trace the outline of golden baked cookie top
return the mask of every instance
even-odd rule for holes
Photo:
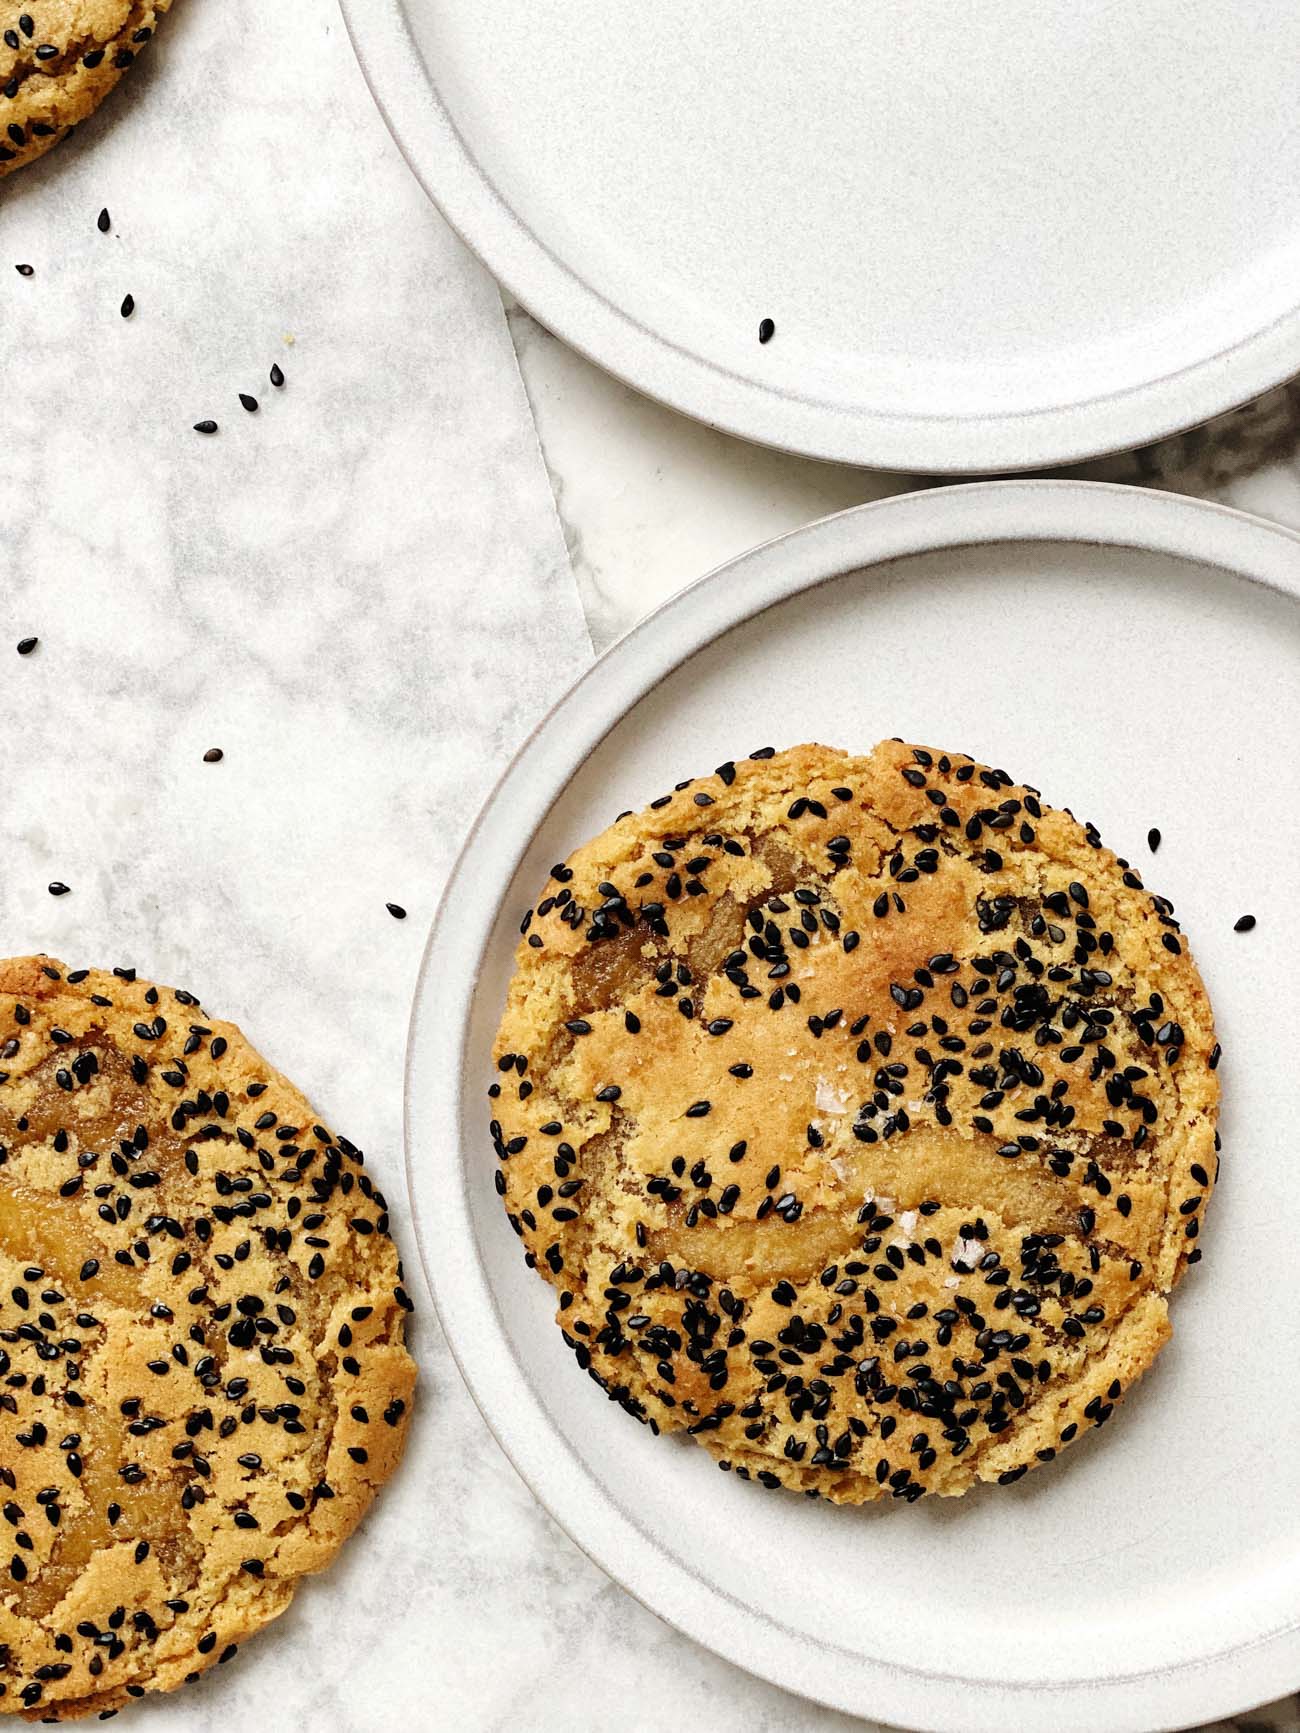
[[[301,1093],[262,1060],[235,1026],[208,1017],[192,994],[139,981],[131,970],[70,972],[56,960],[34,956],[0,963],[0,1684],[0,1707],[58,1719],[113,1708],[147,1690],[169,1690],[230,1655],[236,1643],[287,1606],[299,1576],[329,1562],[400,1457],[415,1373],[402,1341],[407,1300],[384,1197],[368,1178],[358,1149],[320,1124]]]
[[[133,63],[151,37],[161,16],[170,9],[171,0],[17,0],[0,27],[0,178],[41,156],[93,111]]]
[[[1167,1295],[1192,1260],[1216,1171],[1217,1051],[1209,1002],[1172,909],[1085,826],[1006,774],[960,755],[888,741],[863,758],[811,744],[728,763],[618,821],[555,868],[524,930],[497,1044],[492,1123],[499,1191],[530,1261],[559,1292],[559,1321],[580,1362],[632,1415],[664,1430],[686,1430],[737,1474],[845,1501],[961,1493],[977,1480],[1011,1481],[1108,1416],[1168,1335]]]

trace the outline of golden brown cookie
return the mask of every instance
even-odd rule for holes
[[[0,26],[0,177],[40,157],[97,107],[141,52],[172,0],[16,0]]]
[[[384,1199],[363,1170],[360,1151],[319,1124],[301,1093],[263,1061],[235,1026],[208,1017],[191,994],[138,981],[131,970],[71,972],[47,957],[0,962],[0,1694],[0,1708],[58,1720],[115,1708],[132,1696],[172,1689],[233,1654],[236,1643],[285,1609],[300,1576],[328,1564],[400,1458],[415,1372],[402,1341],[407,1298]]]
[[[1171,909],[1087,827],[1006,775],[961,756],[887,741],[863,758],[811,744],[726,764],[614,824],[557,868],[528,917],[496,1049],[493,1120],[498,1188],[531,1262],[559,1293],[559,1322],[581,1365],[630,1413],[660,1430],[685,1430],[738,1475],[847,1502],[961,1493],[978,1481],[1010,1482],[1104,1420],[1168,1337],[1167,1296],[1191,1261],[1216,1171],[1217,1051],[1208,999]]]

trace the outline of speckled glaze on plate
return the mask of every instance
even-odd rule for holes
[[[898,470],[958,473],[1047,466],[1149,441],[1206,419],[1300,371],[1300,131],[1294,123],[1294,68],[1300,60],[1300,10],[1269,0],[1147,0],[1133,7],[1062,0],[1004,0],[996,7],[927,0],[825,0],[812,10],[777,0],[664,0],[652,7],[578,0],[342,0],[370,86],[412,166],[455,228],[544,325],[636,388],[716,427],[805,455]]]
[[[1296,693],[1300,688],[1300,538],[1270,524],[1182,498],[1090,483],[1018,482],[953,488],[898,498],[831,518],[751,552],[682,592],[605,654],[536,730],[486,805],[453,875],[424,962],[408,1054],[408,1164],[418,1235],[446,1332],[480,1408],[523,1477],[576,1541],[621,1584],[679,1629],[765,1679],[851,1713],[936,1733],[1051,1727],[1054,1733],[1150,1733],[1240,1711],[1300,1684],[1300,1515],[1293,1446],[1300,1433],[1291,1249],[1300,1230],[1293,1150],[1300,1086],[1288,1057],[1300,1046],[1300,1000],[1281,989],[1275,963],[1300,949],[1300,909],[1278,876],[1300,852]],[[641,1429],[577,1371],[498,1204],[487,1124],[490,1051],[522,914],[554,861],[615,816],[729,756],[810,738],[859,749],[892,734],[935,739],[1027,778],[1087,820],[1175,903],[1212,996],[1224,1052],[1223,1170],[1197,1266],[1174,1298],[1174,1339],[1110,1424],[1019,1484],[915,1506],[840,1510],[738,1483],[692,1446]],[[1151,826],[1164,832],[1158,861],[1146,851]],[[1259,917],[1254,933],[1233,933],[1242,912]]]

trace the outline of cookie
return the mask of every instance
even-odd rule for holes
[[[813,744],[726,764],[619,821],[556,868],[527,918],[497,1043],[492,1105],[497,1187],[530,1263],[558,1292],[558,1321],[581,1366],[629,1413],[657,1430],[687,1433],[738,1476],[847,1503],[961,1494],[981,1480],[1008,1484],[1106,1420],[1167,1339],[1169,1293],[1192,1261],[1216,1173],[1217,1049],[1208,999],[1172,910],[1087,827],[1008,776],[961,756],[888,741],[863,758]]]
[[[44,956],[0,962],[0,1709],[51,1720],[110,1710],[148,1691],[169,1691],[232,1655],[239,1641],[285,1609],[300,1577],[329,1563],[400,1458],[415,1373],[402,1339],[408,1301],[384,1203],[353,1144],[324,1128],[298,1090],[262,1060],[235,1026],[210,1018],[190,993],[148,985],[129,970],[73,972]]]
[[[6,17],[0,13],[0,177],[39,158],[94,110],[131,65],[151,37],[160,17],[170,9],[171,0],[18,0]]]

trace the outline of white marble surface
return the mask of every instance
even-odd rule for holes
[[[449,858],[506,753],[590,650],[495,286],[428,207],[372,107],[333,7],[302,0],[180,0],[157,42],[99,117],[0,193],[0,687],[5,715],[0,929],[6,954],[42,949],[76,963],[128,963],[232,1016],[366,1150],[377,1181],[401,1209],[401,1072],[407,1014],[428,923]],[[423,1374],[405,1469],[333,1571],[306,1586],[280,1624],[175,1699],[136,1705],[130,1719],[156,1731],[282,1723],[340,1731],[485,1724],[532,1691],[565,1604],[610,1596],[565,1543],[558,1543],[484,1433],[422,1306],[413,1335]],[[418,1301],[415,1251],[405,1221],[397,1227]],[[191,424],[210,415],[222,430],[206,439]],[[30,633],[41,643],[23,659],[13,645]],[[261,399],[255,416],[239,406],[240,389]],[[277,360],[288,378],[281,392],[267,382]]]
[[[179,0],[157,44],[101,117],[0,195],[0,374],[6,385],[0,468],[0,668],[6,719],[1,910],[6,951],[42,948],[76,961],[124,961],[195,990],[247,1029],[367,1151],[415,1263],[400,1207],[401,1067],[408,999],[439,884],[479,794],[529,720],[590,654],[494,289],[427,206],[371,109],[330,0]],[[502,1457],[465,1393],[426,1304],[413,1327],[423,1377],[408,1460],[343,1559],[238,1659],[173,1700],[134,1707],[130,1720],[161,1732],[277,1721],[337,1730],[642,1728],[705,1724],[724,1733],[864,1728],[750,1679],[678,1636],[616,1588],[550,1523]],[[684,422],[607,380],[515,312],[512,322],[593,639],[601,646],[681,583],[764,536],[912,483],[763,453]],[[1224,474],[1157,457],[1184,484],[1300,522],[1300,468],[1261,462],[1261,419],[1253,418],[1249,460],[1218,438],[1205,447]],[[1240,1723],[1297,1732],[1293,1704]],[[25,661],[8,646],[30,632],[42,643]],[[206,414],[223,423],[215,440],[189,431]],[[283,394],[264,383],[276,358],[289,376]],[[93,227],[101,203],[115,213],[111,236]],[[263,400],[256,418],[239,409],[240,388]],[[1291,406],[1270,412],[1285,445]],[[389,898],[411,910],[404,924],[383,912]],[[128,290],[138,303],[129,324],[116,311]],[[73,888],[56,902],[44,888],[56,876]]]

